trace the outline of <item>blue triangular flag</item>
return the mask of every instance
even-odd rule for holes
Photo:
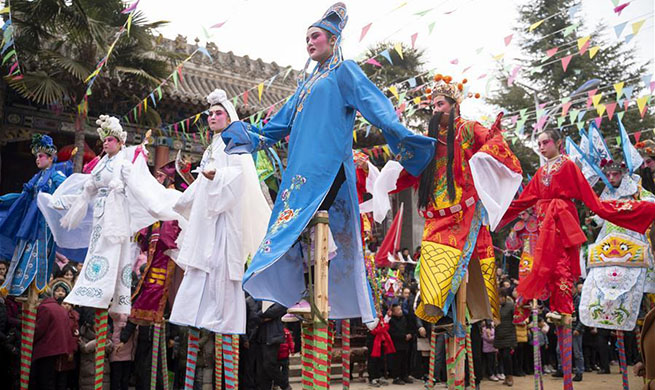
[[[206,48],[204,47],[198,47],[198,49],[197,50],[210,59],[211,62],[213,62],[213,59]]]
[[[572,6],[568,9],[569,18],[573,18],[577,12],[580,8],[581,5],[580,4],[577,4]]]
[[[652,73],[650,74],[648,74],[641,77],[641,79],[647,87],[649,86],[653,75]]]
[[[417,84],[416,79],[413,77],[408,80],[410,87],[410,88],[414,88]]]
[[[630,35],[626,35],[624,39],[626,43],[629,43],[632,39],[635,36],[632,34],[628,34]]]
[[[616,33],[617,38],[619,38],[622,32],[627,24],[627,22],[624,22],[614,26],[615,35]]]
[[[634,86],[627,86],[623,88],[623,92],[624,96],[628,99],[631,99],[632,93],[633,95]]]
[[[388,49],[386,49],[379,54],[383,56],[383,57],[387,59],[388,62],[392,65],[393,65],[393,63]]]
[[[156,107],[157,107],[156,101],[154,95],[155,94],[151,92],[149,96],[155,108]]]

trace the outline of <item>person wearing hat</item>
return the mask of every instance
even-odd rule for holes
[[[452,77],[438,74],[434,76],[435,83],[430,90],[433,114],[428,127],[428,136],[437,139],[434,157],[429,166],[418,175],[413,175],[400,167],[396,162],[388,162],[378,176],[378,184],[387,181],[395,184],[394,193],[410,187],[418,188],[418,202],[419,214],[426,219],[419,267],[420,302],[415,314],[427,322],[437,322],[447,315],[466,271],[471,279],[467,286],[467,302],[473,319],[499,319],[499,305],[497,289],[495,257],[489,228],[495,228],[514,196],[521,182],[522,171],[518,160],[504,140],[499,127],[500,116],[490,130],[477,122],[463,118],[460,112],[462,103],[468,95],[464,93],[465,79],[460,82],[453,81]],[[374,215],[379,223],[387,209],[374,210]],[[385,195],[375,193],[374,198]]]
[[[89,247],[80,275],[65,302],[74,305],[106,309],[114,313],[129,314],[131,309],[131,280],[133,257],[131,238],[134,233],[158,220],[175,220],[183,218],[171,210],[173,205],[180,195],[178,191],[164,188],[152,175],[148,169],[143,145],[126,148],[127,135],[117,118],[101,115],[96,122],[99,126],[98,133],[103,143],[104,155],[94,167],[90,174],[74,174],[52,195],[40,194],[39,206],[45,216],[58,245],[73,248]],[[87,216],[88,205],[92,205],[92,214]]]
[[[307,295],[303,269],[303,250],[298,239],[318,210],[330,211],[329,222],[338,250],[331,260],[328,290],[331,319],[362,317],[364,322],[372,322],[376,317],[370,289],[367,282],[362,246],[355,170],[352,148],[352,132],[357,112],[382,131],[392,151],[412,173],[417,174],[431,161],[434,140],[412,133],[401,124],[389,99],[370,81],[354,61],[343,59],[340,42],[343,30],[348,20],[345,3],[336,3],[328,9],[322,18],[309,26],[304,37],[309,58],[306,67],[314,60],[316,65],[311,73],[302,72],[296,92],[269,122],[261,128],[242,122],[233,122],[223,134],[227,153],[249,153],[268,147],[289,136],[288,165],[283,174],[267,233],[244,277],[243,288],[257,300],[266,299],[291,307]]]
[[[57,165],[56,160],[57,149],[50,136],[42,134],[33,134],[31,148],[39,172],[34,175],[31,180],[23,185],[23,191],[19,194],[8,194],[0,197],[0,208],[8,207],[8,211],[4,218],[0,218],[0,234],[8,239],[0,241],[8,244],[12,248],[2,248],[2,252],[13,251],[11,263],[4,282],[0,288],[0,292],[4,295],[22,295],[33,281],[37,290],[41,292],[45,290],[51,274],[55,256],[55,248],[50,229],[46,226],[43,215],[37,207],[37,194],[42,193],[52,194],[66,178],[65,174],[61,171],[61,164]]]
[[[651,193],[655,193],[655,141],[649,139],[635,143],[635,146],[641,153],[643,160],[643,164],[640,169],[640,174],[642,181],[642,186]]]
[[[230,155],[224,152],[225,146],[221,134],[228,124],[239,120],[236,111],[223,90],[217,89],[206,97],[209,104],[208,124],[213,133],[212,140],[196,170],[197,176],[173,208],[188,220],[176,263],[185,269],[185,274],[177,293],[169,321],[175,324],[205,329],[219,334],[244,334],[246,325],[246,303],[241,281],[247,259],[254,254],[266,231],[266,224],[270,211],[260,187],[253,159],[250,155]]]

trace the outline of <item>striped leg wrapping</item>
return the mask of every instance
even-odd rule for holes
[[[96,309],[95,326],[96,339],[95,362],[95,371],[94,390],[102,390],[103,386],[106,348],[108,332],[108,311],[105,309]]]
[[[429,362],[428,385],[430,389],[435,385],[436,365],[436,347],[437,333],[432,330],[430,338],[430,345]]]
[[[620,368],[622,376],[622,384],[624,390],[629,390],[629,384],[627,364],[626,354],[624,342],[624,331],[617,331],[617,347],[619,356],[619,360]]]
[[[162,358],[163,388],[165,390],[169,390],[169,374],[167,362],[167,352],[165,322],[162,322],[161,327],[161,334],[159,339],[160,345],[160,349],[163,353]]]
[[[239,335],[232,335],[233,345],[233,350],[234,372],[234,385],[235,389],[239,389],[239,359],[240,355],[239,340]]]
[[[225,390],[234,390],[236,381],[235,380],[235,372],[236,372],[234,364],[233,348],[233,344],[232,335],[223,335],[223,354],[224,362],[223,362],[225,382]]]
[[[342,380],[343,390],[349,390],[350,384],[350,320],[343,320],[342,323]]]
[[[151,362],[150,390],[156,390],[157,386],[157,374],[158,368],[159,352],[161,333],[161,324],[153,324],[153,340]]]
[[[472,350],[471,335],[471,325],[467,326],[466,343],[466,354],[468,363],[469,375],[469,387],[475,387],[475,380],[474,363]]]
[[[27,305],[24,305],[22,313],[22,329],[21,336],[20,359],[20,390],[27,390],[29,386],[30,372],[32,360],[33,345],[36,317],[36,308],[26,309]]]
[[[309,390],[313,389],[313,376],[314,368],[313,345],[313,324],[303,323],[302,327],[301,346],[301,378],[303,390]]]
[[[186,370],[185,374],[184,389],[187,390],[193,390],[193,384],[194,386],[196,368],[199,346],[199,332],[197,329],[189,328],[188,337]]]
[[[328,346],[329,342],[328,324],[315,323],[314,328],[313,359],[314,365],[313,363],[314,368],[313,379],[314,389],[323,390],[329,390],[329,378],[328,374],[329,366],[329,355],[328,357],[329,350]]]
[[[214,348],[215,346],[214,355],[215,355],[214,362],[214,386],[216,390],[222,390],[223,370],[223,357],[222,338],[222,334],[214,333]]]
[[[561,360],[563,376],[563,390],[573,390],[572,377],[572,335],[571,328],[567,326],[558,326],[558,342],[560,346]]]

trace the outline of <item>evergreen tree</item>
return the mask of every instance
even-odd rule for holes
[[[579,141],[578,129],[584,120],[584,128],[588,128],[589,121],[599,116],[594,104],[587,109],[588,92],[584,91],[574,97],[570,94],[588,81],[594,79],[599,79],[597,94],[604,93],[600,104],[612,103],[617,100],[613,85],[625,80],[625,87],[634,86],[629,108],[624,114],[622,121],[629,133],[653,127],[655,119],[651,113],[647,113],[642,120],[634,99],[644,87],[639,77],[650,72],[650,63],[639,63],[630,44],[621,39],[604,40],[601,34],[609,28],[599,23],[590,34],[589,48],[601,47],[592,59],[588,50],[581,56],[577,40],[584,37],[585,22],[582,11],[575,12],[573,7],[581,7],[578,0],[532,0],[519,7],[519,23],[514,35],[521,48],[521,55],[516,64],[502,64],[499,70],[501,87],[492,93],[487,101],[509,111],[508,117],[519,115],[519,126],[524,118],[523,146],[518,146],[521,142],[514,142],[514,148],[526,173],[533,173],[539,165],[538,156],[530,150],[529,138],[539,118],[545,114],[550,114],[544,128],[560,128],[564,137],[571,136],[575,141]],[[613,150],[615,157],[621,156],[615,140],[619,133],[616,116],[609,120],[604,112],[600,128],[608,144]],[[562,99],[569,98],[571,103],[566,116],[558,121],[562,113]],[[508,87],[508,80],[517,65],[521,66],[518,76],[512,85]],[[586,111],[583,117],[570,119],[570,113],[575,110]],[[615,112],[623,112],[623,95],[618,101]],[[571,60],[564,72],[562,59],[570,55]],[[556,54],[548,57],[546,51],[558,47]],[[531,32],[528,28],[541,20],[545,20]],[[535,108],[536,104],[546,104],[541,111]],[[520,116],[520,110],[528,108],[525,116]]]

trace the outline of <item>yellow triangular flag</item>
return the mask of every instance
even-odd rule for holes
[[[642,113],[648,100],[650,97],[650,95],[646,95],[637,99],[637,103],[639,111],[639,113]]]
[[[414,104],[418,105],[419,103],[420,105],[421,98],[419,97],[415,97],[413,100]]]
[[[631,25],[632,27],[633,35],[637,35],[640,30],[645,22],[645,19],[642,20],[637,22],[636,22]]]
[[[531,32],[542,24],[545,20],[546,19],[543,19],[533,24],[529,27],[529,32]]]
[[[590,37],[591,36],[587,36],[585,37],[579,38],[577,41],[578,50],[581,50],[584,45],[589,41]]]
[[[394,48],[399,55],[401,59],[404,59],[403,54],[402,46],[401,43],[395,43]]]
[[[596,109],[599,117],[602,116],[606,109],[606,106],[604,104],[600,104],[596,106]]]
[[[398,91],[396,86],[390,86],[388,90],[398,99],[399,97]]]
[[[264,83],[262,82],[257,86],[258,92],[259,101],[261,102],[263,90],[264,88]]]
[[[199,113],[197,114],[195,115],[197,116],[195,116],[193,124],[195,124],[199,119],[201,114]]]
[[[624,86],[624,82],[623,81],[613,85],[617,95],[617,101],[620,97]]]
[[[497,61],[498,61],[503,58],[505,53],[500,53],[502,54],[499,54],[495,56],[493,56],[493,59]]]
[[[596,107],[602,98],[603,93],[600,93],[593,96],[592,95],[592,100],[594,107]]]
[[[147,112],[148,107],[148,103],[147,98],[143,100],[144,112]]]
[[[2,14],[9,13],[10,9],[10,7],[5,7],[1,9],[0,10],[0,14]]]
[[[356,144],[357,141],[357,134],[356,136],[357,131],[355,129],[353,132],[353,139]]]
[[[600,48],[599,46],[595,46],[589,49],[589,55],[590,59],[594,59],[592,58],[596,55]]]

